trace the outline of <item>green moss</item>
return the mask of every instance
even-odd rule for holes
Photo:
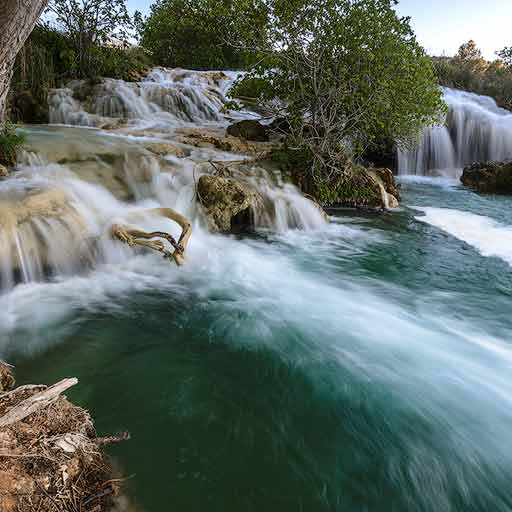
[[[7,166],[14,166],[16,162],[16,157],[18,149],[25,143],[25,135],[16,131],[16,126],[10,123],[6,123],[0,130],[0,164]]]

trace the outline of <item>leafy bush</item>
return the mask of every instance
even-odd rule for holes
[[[401,145],[407,145],[414,141],[424,127],[438,122],[445,109],[431,60],[417,42],[408,20],[397,16],[393,0],[265,0],[271,22],[268,29],[268,42],[266,48],[258,48],[264,57],[237,87],[235,92],[246,91],[254,95],[271,111],[286,118],[289,129],[286,148],[290,163],[300,156],[296,171],[301,173],[301,180],[323,202],[332,202],[331,194],[347,183],[347,176],[355,173],[349,159],[357,160],[370,148],[379,146],[383,141],[392,140]],[[254,41],[250,47],[258,47]]]
[[[25,135],[23,134],[17,133],[15,125],[7,122],[0,130],[0,164],[7,166],[14,166],[16,162],[16,157],[18,149],[25,143]]]

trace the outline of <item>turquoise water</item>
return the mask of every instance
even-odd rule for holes
[[[140,256],[117,267],[108,266],[58,282],[20,286],[0,299],[0,324],[3,354],[16,364],[19,382],[52,382],[67,376],[78,376],[81,384],[68,395],[93,413],[99,434],[130,430],[132,439],[109,450],[127,477],[126,490],[144,512],[191,511],[512,511],[512,346],[512,276],[512,199],[479,196],[443,180],[403,181],[401,211],[378,215],[334,211],[332,221],[324,230],[234,237],[209,236],[192,248],[192,262],[184,269],[175,269],[155,256]]]

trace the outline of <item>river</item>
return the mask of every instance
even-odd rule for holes
[[[99,434],[129,430],[133,439],[109,449],[127,479],[126,489],[142,511],[416,511],[510,511],[512,507],[512,447],[509,442],[512,419],[512,323],[509,317],[512,303],[512,198],[478,195],[460,186],[454,172],[416,171],[412,176],[402,167],[401,209],[383,214],[332,211],[328,224],[315,219],[300,229],[280,226],[237,235],[210,234],[195,223],[186,266],[178,268],[154,254],[130,254],[127,250],[103,246],[100,261],[84,269],[72,264],[48,279],[28,278],[0,294],[0,350],[17,368],[18,382],[51,382],[76,375],[81,383],[68,396],[91,411]],[[55,164],[31,162],[8,187],[20,188],[67,179],[66,189],[81,205],[80,212],[119,215],[127,206],[96,185],[84,183]],[[48,138],[112,141],[130,145],[141,143],[140,137],[107,134],[86,128],[42,127],[29,129],[29,143],[46,147]],[[169,195],[157,197],[149,189],[137,205],[162,203],[191,184],[169,185]],[[296,206],[298,218],[311,219],[315,208]],[[287,208],[294,207],[294,191],[278,189],[288,195]]]

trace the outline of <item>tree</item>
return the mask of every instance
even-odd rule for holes
[[[123,43],[127,41],[131,24],[131,20],[126,8],[126,0],[50,0],[49,10],[55,17],[56,23],[69,38],[76,55],[76,75],[83,77],[95,76],[97,70],[101,52],[101,46],[115,42]]]
[[[405,145],[426,126],[437,122],[444,106],[431,61],[416,40],[407,18],[399,18],[394,9],[395,0],[267,0],[267,6],[272,24],[269,30],[269,50],[259,48],[266,56],[242,82],[239,88],[250,80],[259,80],[259,101],[288,121],[283,124],[290,133],[287,140],[289,151],[302,159],[305,178],[324,191],[337,183],[350,166],[351,157],[357,159],[365,150],[385,139]]]
[[[3,0],[0,12],[0,125],[3,125],[5,121],[6,101],[12,75],[16,56],[30,34],[43,10],[46,7],[48,0],[33,0],[29,2],[23,2],[19,0]]]
[[[147,20],[142,20],[139,12],[135,17],[142,47],[149,51],[155,61],[160,65],[172,67],[181,67],[205,69],[237,68],[244,67],[251,62],[253,52],[246,48],[240,49],[247,37],[257,40],[260,44],[264,44],[268,19],[264,0],[157,0],[151,7],[151,12]]]
[[[483,59],[481,51],[477,46],[474,40],[470,40],[466,43],[462,44],[459,49],[456,57],[462,61],[470,61],[479,60]]]
[[[506,47],[501,50],[497,52],[497,54],[507,67],[512,67],[512,47]]]

